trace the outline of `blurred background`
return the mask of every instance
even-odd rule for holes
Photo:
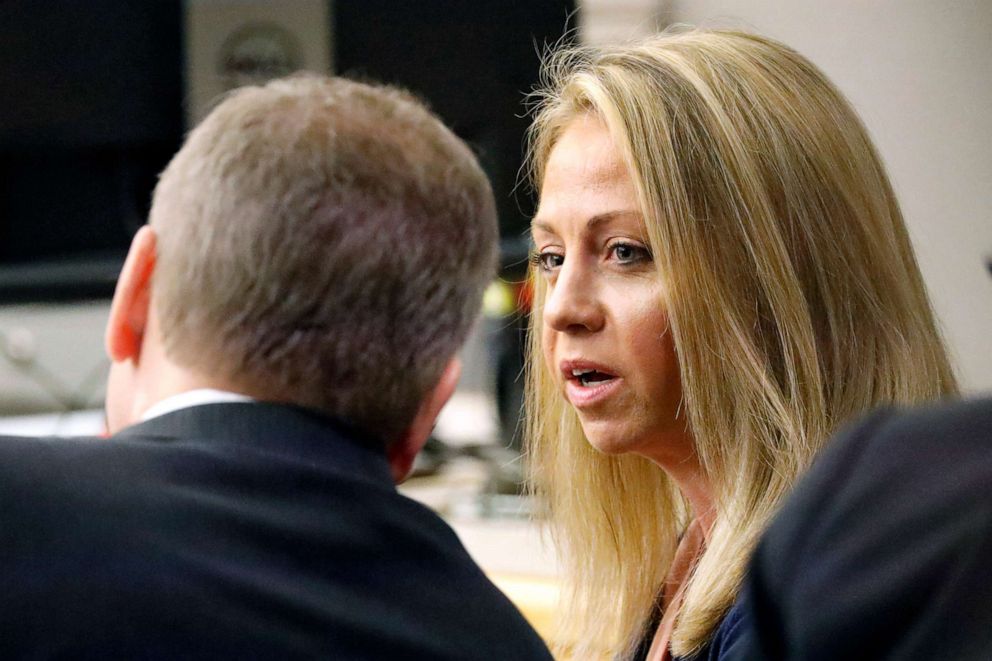
[[[526,125],[524,95],[538,83],[539,56],[545,45],[566,41],[604,43],[640,37],[675,23],[752,29],[786,42],[816,62],[857,106],[887,163],[964,388],[970,392],[992,390],[992,88],[992,3],[987,0],[833,0],[417,0],[263,0],[113,1],[4,0],[0,5],[0,367],[0,433],[79,434],[100,432],[107,361],[102,350],[102,332],[114,283],[131,237],[146,217],[156,176],[218,95],[233,87],[305,69],[397,83],[419,94],[477,151],[497,194],[502,236],[502,274],[487,293],[483,318],[464,351],[465,375],[404,492],[435,507],[451,521],[470,550],[547,636],[553,636],[550,619],[556,593],[554,556],[529,517],[535,508],[520,492],[519,418],[526,287],[527,223],[534,201],[527,185],[517,185]]]

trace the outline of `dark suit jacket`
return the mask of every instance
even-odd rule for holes
[[[672,661],[722,661],[729,658],[733,658],[742,628],[741,623],[741,607],[739,601],[734,603],[715,630],[713,635],[707,643],[691,657],[673,657]],[[660,609],[655,612],[650,620],[646,625],[641,639],[631,658],[635,661],[643,661],[648,658],[649,652],[662,617]]]
[[[744,643],[737,658],[808,660],[868,659],[881,660],[945,659],[959,661],[992,659],[992,399],[899,414],[888,410],[877,414],[836,438],[793,494],[758,547],[744,596]]]
[[[148,658],[503,659],[551,659],[541,641],[514,608],[473,563],[451,529],[427,508],[396,493],[383,452],[333,421],[291,407],[263,404],[215,404],[188,408],[133,426],[110,440],[0,438],[0,658]]]

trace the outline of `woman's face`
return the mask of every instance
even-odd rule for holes
[[[576,411],[589,442],[603,453],[637,452],[665,465],[683,460],[693,450],[684,415],[680,416],[681,384],[675,350],[664,305],[664,285],[652,259],[632,180],[605,126],[595,117],[579,117],[568,126],[550,153],[541,187],[539,208],[532,225],[538,271],[548,284],[543,314],[542,345],[546,365]]]

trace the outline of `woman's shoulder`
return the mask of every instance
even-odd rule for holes
[[[735,658],[735,648],[744,630],[743,622],[745,613],[738,599],[721,621],[709,643],[691,657],[676,657],[672,661],[728,661]]]

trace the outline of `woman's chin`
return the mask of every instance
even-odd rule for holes
[[[646,457],[662,466],[679,463],[695,455],[692,437],[682,421],[674,425],[664,427],[657,425],[647,429],[642,425],[603,420],[585,420],[579,419],[586,439],[590,446],[601,454],[615,456],[633,453]]]
[[[616,425],[594,424],[582,424],[583,431],[587,441],[592,448],[603,454],[612,456],[625,454],[631,451],[634,445],[629,435],[619,433]]]
[[[629,449],[622,444],[609,442],[604,443],[600,442],[595,442],[590,440],[591,447],[601,454],[612,456],[617,456],[625,454],[629,452]]]

